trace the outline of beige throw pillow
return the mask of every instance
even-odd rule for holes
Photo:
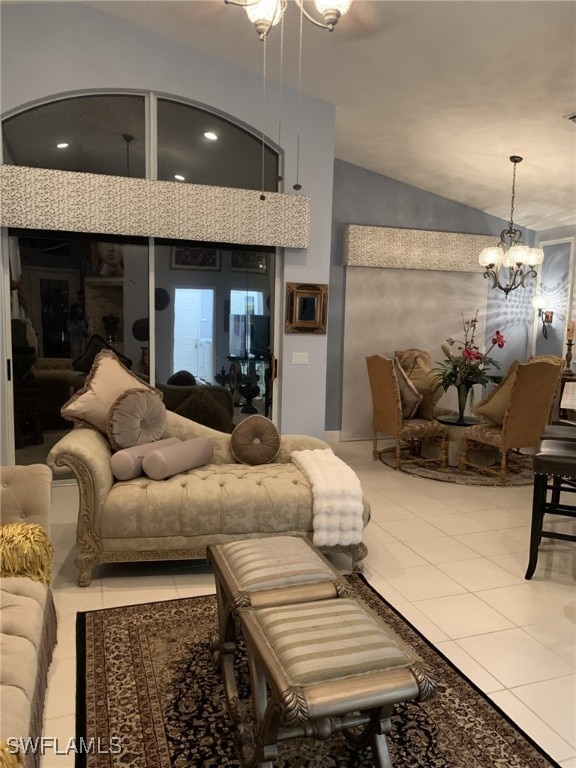
[[[103,350],[97,354],[93,365],[83,387],[61,408],[61,414],[63,418],[76,423],[91,426],[106,435],[109,410],[120,395],[128,389],[139,389],[156,392],[160,398],[162,394],[133,374],[120,362],[113,351]]]
[[[422,395],[422,399],[415,413],[415,417],[430,420],[434,419],[434,408],[437,403],[444,393],[442,387],[436,388],[436,377],[433,372],[429,353],[423,350],[414,348],[395,352],[397,359],[418,392]]]
[[[415,414],[423,398],[414,385],[410,380],[400,364],[397,358],[394,358],[394,365],[399,389],[402,408],[403,418],[408,419],[412,418]]]
[[[144,456],[153,451],[159,450],[170,445],[181,442],[179,438],[171,437],[155,441],[150,443],[137,445],[126,449],[120,450],[113,454],[110,459],[110,466],[113,474],[116,479],[122,481],[126,481],[142,475],[143,471],[142,467],[142,463]]]
[[[118,450],[158,440],[163,436],[166,419],[166,409],[160,397],[152,390],[144,390],[140,388],[133,388],[127,390],[118,397],[110,409],[107,422],[107,433],[109,441],[113,449]]]
[[[165,445],[146,454],[142,461],[142,467],[147,476],[154,480],[162,480],[172,476],[209,463],[213,455],[213,443],[207,438],[194,438],[169,445]]]
[[[500,383],[490,391],[486,398],[472,406],[472,411],[474,415],[487,421],[491,424],[502,426],[506,409],[516,378],[518,365],[518,361],[514,361],[511,365]]]

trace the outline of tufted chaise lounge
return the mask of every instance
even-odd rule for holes
[[[290,460],[292,451],[330,447],[318,438],[298,435],[281,436],[280,451],[273,463],[251,466],[237,463],[231,449],[231,436],[201,425],[168,411],[164,437],[177,437],[183,440],[199,437],[209,437],[215,449],[211,463],[159,481],[140,476],[128,481],[116,481],[110,468],[111,448],[105,437],[92,428],[76,428],[63,437],[50,452],[47,463],[57,472],[64,465],[72,469],[78,482],[80,496],[77,532],[79,584],[84,587],[90,583],[92,568],[101,563],[149,560],[206,559],[206,546],[246,538],[303,533],[313,538],[312,490],[306,477]],[[353,567],[359,571],[367,550],[361,542],[353,545],[337,545],[323,550],[344,552],[352,558]],[[369,505],[364,501],[363,526],[369,521]]]

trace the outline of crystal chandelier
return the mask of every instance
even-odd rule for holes
[[[288,5],[288,0],[225,0],[225,3],[244,7],[250,20],[254,25],[258,34],[262,40],[266,37],[272,27],[280,21]],[[352,0],[314,0],[314,4],[323,21],[314,18],[304,7],[304,0],[295,0],[296,4],[307,19],[316,26],[332,31],[339,19],[349,10]]]
[[[496,246],[483,249],[479,256],[479,264],[485,268],[484,277],[491,278],[493,282],[492,287],[504,291],[506,298],[510,292],[521,286],[524,287],[526,278],[537,276],[536,267],[543,263],[544,253],[541,248],[532,248],[521,242],[522,232],[515,228],[513,220],[515,196],[516,167],[524,158],[517,156],[510,156],[510,160],[513,164],[513,172],[510,219],[508,229],[502,231],[500,235],[500,241]]]

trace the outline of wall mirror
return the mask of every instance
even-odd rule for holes
[[[286,283],[286,308],[285,333],[313,333],[326,334],[327,300],[328,286],[323,284]]]

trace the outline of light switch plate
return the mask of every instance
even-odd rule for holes
[[[309,358],[308,353],[304,352],[296,353],[296,352],[292,354],[292,363],[296,365],[301,365],[309,363]]]

